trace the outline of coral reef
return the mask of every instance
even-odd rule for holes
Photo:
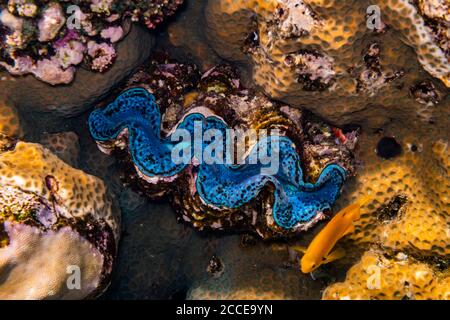
[[[195,92],[195,97],[191,102],[188,93],[186,99],[191,104],[178,117],[176,125],[168,127],[161,138],[161,115],[153,95],[143,88],[132,88],[124,92],[105,108],[94,111],[89,118],[90,131],[102,151],[109,154],[119,150],[125,151],[140,183],[146,189],[146,193],[154,197],[173,192],[173,201],[182,215],[182,219],[200,228],[227,229],[232,228],[253,228],[264,237],[305,230],[319,220],[323,219],[338,195],[347,174],[345,167],[352,171],[352,159],[346,147],[334,141],[335,149],[322,145],[329,155],[333,155],[338,159],[325,160],[315,173],[314,184],[304,182],[301,160],[294,141],[300,141],[301,135],[294,130],[302,130],[289,116],[289,106],[281,107],[281,112],[262,97],[252,96],[240,89],[238,79],[227,77],[226,68],[218,67],[206,72],[202,77],[206,93]],[[271,134],[265,137],[249,136],[248,148],[241,153],[236,149],[229,151],[230,144],[226,142],[228,123],[245,133],[245,129],[284,129],[282,136]],[[184,130],[191,138],[196,135],[198,123],[205,134],[211,129],[221,133],[222,140],[212,139],[202,139],[185,141],[189,146],[179,150],[178,137],[172,140],[175,130]],[[277,168],[271,168],[275,163],[252,162],[260,157],[263,147],[266,157],[277,156]],[[173,152],[184,153],[185,162],[173,162]],[[157,66],[167,73],[178,68],[177,64]],[[226,83],[236,87],[227,100],[222,99],[227,90]],[[314,148],[304,143],[305,152],[314,159]],[[323,138],[319,129],[312,138],[317,145]],[[238,145],[246,146],[245,137],[238,136]],[[227,155],[208,156],[220,148],[219,154],[227,150]],[[246,101],[262,99],[251,106]],[[236,159],[227,158],[234,152],[238,152]],[[348,156],[339,158],[340,151]],[[167,108],[162,118],[171,112]],[[344,168],[339,165],[340,161],[344,163]],[[222,77],[226,82],[218,82]],[[266,110],[256,110],[264,106]]]
[[[132,210],[122,209],[124,232],[110,289],[103,295],[104,299],[278,299],[320,299],[320,291],[327,282],[318,277],[315,281],[310,276],[299,272],[297,266],[291,258],[286,246],[272,245],[265,243],[250,235],[221,235],[215,234],[202,235],[186,225],[177,223],[175,219],[167,219],[173,212],[168,204],[161,204],[150,202]],[[336,279],[333,275],[329,279]],[[129,206],[124,202],[124,207]]]
[[[9,148],[16,138],[20,138],[23,134],[23,129],[20,122],[19,117],[15,108],[11,104],[6,102],[0,101],[0,151]]]
[[[18,141],[0,152],[0,272],[2,279],[0,294],[2,299],[40,299],[51,298],[78,299],[97,296],[105,290],[109,283],[119,238],[119,220],[117,209],[103,182],[99,179],[89,175],[66,164],[50,151],[40,145]],[[66,156],[61,151],[62,159]]]
[[[332,285],[324,292],[324,298],[340,299],[351,298],[395,299],[406,298],[429,299],[447,299],[448,284],[446,279],[450,254],[449,247],[449,192],[450,188],[448,139],[449,129],[445,121],[437,121],[429,130],[425,136],[421,136],[407,128],[400,128],[393,125],[384,132],[367,137],[361,135],[361,143],[383,148],[382,141],[391,141],[383,146],[391,151],[382,153],[390,157],[383,157],[368,148],[360,149],[358,156],[365,160],[365,165],[358,173],[358,178],[348,184],[348,188],[343,193],[342,198],[351,201],[363,195],[371,194],[375,197],[373,202],[362,211],[361,219],[355,223],[355,231],[349,235],[345,246],[366,252],[358,263],[350,269],[345,282]],[[365,284],[367,280],[371,281],[376,265],[381,271],[381,288],[375,289]],[[442,120],[448,120],[448,108],[443,110]],[[397,135],[393,138],[390,134],[393,129]],[[448,97],[445,103],[448,107]]]
[[[346,280],[332,285],[325,290],[323,294],[323,299],[331,299],[352,300],[361,299],[365,300],[374,299],[432,299],[436,300],[449,299],[449,292],[450,280],[448,274],[432,268],[427,264],[416,261],[412,258],[405,255],[399,255],[393,258],[383,256],[382,252],[374,251],[368,251],[363,256],[360,261],[348,271]]]
[[[117,55],[113,44],[119,41],[126,33],[126,23],[128,16],[133,21],[143,21],[148,28],[153,29],[162,22],[165,17],[173,14],[178,7],[182,4],[183,0],[157,1],[55,1],[40,3],[33,1],[25,1],[7,0],[0,2],[0,65],[13,75],[33,74],[37,78],[52,85],[67,84],[73,81],[76,66],[82,63],[92,71],[104,72],[112,65]]]
[[[386,23],[401,32],[403,41],[414,48],[421,64],[430,74],[439,79],[448,87],[450,87],[450,69],[449,65],[450,55],[450,36],[449,32],[450,24],[450,15],[449,17],[450,4],[446,1],[434,0],[430,1],[422,0],[412,2],[403,0],[404,1],[376,1],[380,8],[386,18]]]
[[[132,25],[131,29],[127,36],[116,45],[117,56],[115,62],[106,73],[94,73],[83,68],[78,69],[74,80],[70,85],[60,86],[50,86],[30,75],[21,77],[12,77],[5,71],[0,73],[0,95],[14,103],[18,109],[27,112],[34,112],[45,113],[60,117],[72,117],[78,115],[92,106],[92,104],[104,97],[136,68],[146,61],[151,54],[154,44],[154,36],[138,25]]]
[[[367,1],[305,1],[295,0],[251,1],[232,1],[224,0],[190,4],[186,12],[171,24],[166,39],[168,43],[177,47],[207,65],[219,57],[236,64],[244,75],[245,83],[257,86],[272,98],[282,101],[296,107],[304,107],[336,125],[359,124],[365,128],[378,128],[384,125],[391,119],[403,119],[408,116],[410,122],[428,121],[436,116],[434,108],[412,100],[411,92],[420,82],[429,81],[433,84],[433,95],[439,96],[445,92],[449,74],[448,54],[439,48],[424,20],[415,7],[407,1],[371,3]],[[371,5],[378,5],[382,20],[372,28],[373,16],[367,13]],[[193,19],[198,22],[202,17],[204,28],[189,28]],[[430,80],[424,69],[439,80]],[[199,40],[193,43],[186,40],[193,38]]]
[[[104,299],[449,299],[450,246],[449,175],[450,98],[449,2],[442,0],[233,0],[70,1],[0,0],[0,255],[0,298],[93,298],[103,294]],[[213,129],[268,130],[266,138],[247,136],[235,142],[246,150],[233,150],[233,164],[205,164],[198,157],[222,144],[210,139],[185,149],[190,163],[172,164],[170,157],[178,141],[171,141],[180,127],[195,135],[194,119]],[[301,273],[301,248],[309,245],[331,217],[363,197],[372,200],[362,208],[361,218],[340,234],[332,259],[315,256],[308,274]],[[264,142],[280,143],[281,171],[274,175],[262,175],[259,164],[234,165],[261,151]],[[177,15],[156,32],[149,32],[177,10]],[[159,53],[149,60],[155,44],[176,60]],[[336,238],[321,241],[320,248],[334,246]],[[79,267],[81,290],[73,290]]]
[[[402,144],[402,154],[386,160],[367,150],[363,157],[365,161],[365,166],[358,174],[358,180],[355,186],[347,191],[349,199],[355,199],[366,194],[377,195],[372,204],[362,211],[361,219],[356,224],[356,230],[350,237],[359,243],[377,243],[394,251],[414,252],[421,256],[433,256],[450,257],[448,223],[450,218],[448,193],[450,184],[449,173],[449,159],[448,142],[442,139],[438,139],[425,145],[417,145],[415,141],[418,137],[404,136]],[[387,222],[382,217],[388,217]]]

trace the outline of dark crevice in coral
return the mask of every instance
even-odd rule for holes
[[[378,143],[376,148],[376,152],[378,156],[383,158],[386,159],[390,159],[398,156],[402,154],[402,146],[397,142],[395,138],[391,137],[383,137]]]
[[[386,221],[393,220],[393,219],[401,217],[406,208],[406,205],[408,201],[408,199],[406,195],[401,194],[395,196],[386,204],[377,210],[378,220],[381,221]]]
[[[442,98],[441,94],[430,80],[425,80],[417,83],[410,88],[410,93],[412,98],[419,103],[426,105],[435,105],[440,102]]]

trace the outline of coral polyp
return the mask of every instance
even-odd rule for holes
[[[147,181],[157,184],[160,179],[175,183],[177,176],[190,165],[191,174],[195,175],[195,191],[206,204],[222,209],[236,209],[252,201],[270,182],[274,187],[273,218],[278,226],[287,229],[293,228],[300,223],[306,223],[314,219],[318,213],[329,209],[338,197],[346,176],[346,170],[338,165],[329,165],[323,170],[315,184],[304,183],[300,161],[300,157],[295,149],[295,145],[288,137],[272,136],[260,140],[252,149],[242,165],[237,165],[201,162],[196,169],[195,162],[189,157],[187,163],[181,164],[174,161],[173,154],[178,145],[171,136],[160,138],[161,115],[152,95],[142,88],[132,88],[120,95],[117,100],[103,109],[92,112],[89,121],[91,133],[100,146],[116,141],[128,141],[130,154],[141,176]],[[193,137],[198,123],[205,130],[216,130],[222,133],[222,137],[226,136],[227,124],[217,116],[206,116],[202,113],[192,112],[185,115],[182,121],[177,124],[176,130],[184,130]],[[269,170],[268,166],[259,161],[252,163],[252,159],[257,159],[264,147],[271,160],[278,162],[278,166],[272,174],[264,174],[265,169]],[[197,161],[202,158],[202,153],[213,146],[214,141],[203,141],[198,153],[195,147],[195,143],[188,143],[188,154],[193,154]],[[217,149],[227,150],[226,140],[221,140]]]

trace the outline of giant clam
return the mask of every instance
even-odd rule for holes
[[[152,198],[168,196],[181,219],[199,229],[240,230],[253,230],[265,238],[292,235],[307,229],[325,217],[338,197],[345,180],[353,174],[353,158],[350,150],[355,144],[344,144],[333,135],[331,127],[314,119],[324,131],[317,132],[313,139],[308,141],[310,134],[303,134],[303,126],[311,127],[310,118],[299,110],[270,101],[264,96],[242,88],[238,79],[229,67],[218,66],[197,77],[185,75],[197,73],[196,68],[174,63],[153,64],[147,73],[141,70],[130,82],[130,86],[105,107],[97,109],[90,115],[89,122],[90,132],[102,151],[119,155],[127,170],[126,178]],[[182,85],[174,79],[184,67],[190,71],[184,75],[191,85]],[[320,158],[321,167],[318,171],[302,161],[306,159]],[[174,154],[183,154],[184,161],[174,161]],[[249,129],[259,130],[256,135],[248,134]],[[277,162],[277,167],[270,173],[273,160]],[[261,158],[262,154],[270,158],[268,163]],[[228,129],[233,129],[236,136],[230,136]],[[209,132],[214,132],[213,137],[206,138]],[[317,153],[319,143],[324,150]],[[314,178],[305,182],[305,176]],[[183,134],[189,137],[180,141]],[[210,159],[201,159],[208,154]],[[239,136],[236,132],[246,133]]]

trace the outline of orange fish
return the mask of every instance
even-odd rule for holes
[[[332,251],[338,241],[346,235],[354,231],[354,227],[353,222],[360,218],[361,211],[361,207],[370,201],[372,197],[366,196],[338,212],[316,236],[306,249],[298,246],[294,246],[293,249],[300,252],[305,252],[300,262],[302,273],[309,273],[315,270],[322,265],[333,261],[343,257],[345,253],[342,249],[337,249]]]

